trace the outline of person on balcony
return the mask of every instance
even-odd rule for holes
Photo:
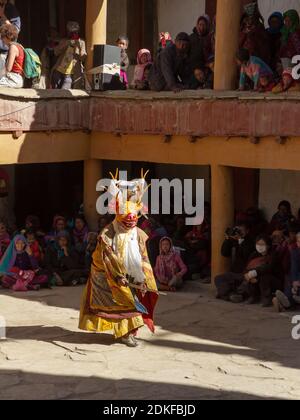
[[[298,12],[295,10],[288,10],[284,15],[284,25],[282,29],[282,36],[281,45],[280,56],[282,63],[284,69],[292,67],[292,58],[295,56],[300,54],[300,20]]]
[[[267,28],[267,32],[269,36],[270,40],[270,47],[271,59],[270,66],[274,72],[277,71],[277,66],[280,61],[281,38],[282,35],[281,32],[284,25],[284,19],[282,13],[278,12],[274,12],[269,18],[268,21],[269,27]]]
[[[263,61],[258,57],[254,56],[250,56],[249,51],[243,48],[238,51],[237,57],[237,64],[240,69],[240,77],[239,90],[241,91],[246,90],[247,82],[247,77],[252,89],[252,84],[255,91],[259,90],[259,85],[260,77],[263,73],[264,75],[268,74],[273,78],[273,72],[271,68]]]
[[[67,29],[68,34],[67,38],[61,40],[58,46],[54,48],[54,53],[58,58],[52,78],[52,86],[56,89],[68,90],[74,88],[83,88],[83,67],[87,54],[85,41],[81,39],[79,34],[80,30],[80,25],[76,22],[68,22]]]
[[[257,2],[253,2],[245,6],[245,12],[241,20],[239,47],[245,49],[249,51],[250,56],[256,56],[269,65],[271,63],[270,40],[269,36],[265,28],[264,24],[264,20],[259,10]]]
[[[150,51],[146,49],[142,49],[138,52],[137,59],[137,64],[135,67],[133,81],[131,87],[134,89],[145,90],[145,86],[148,84],[146,72],[152,65],[152,57]]]
[[[50,27],[47,33],[47,43],[43,49],[41,54],[42,72],[39,87],[41,89],[47,89],[51,88],[51,75],[57,61],[57,58],[54,53],[54,49],[59,45],[60,41],[59,33],[56,28]]]
[[[292,73],[292,68],[288,68],[283,71],[281,81],[274,87],[272,91],[273,93],[294,92],[300,92],[300,85],[299,81],[295,80],[294,79]]]
[[[121,64],[120,79],[122,84],[125,90],[126,89],[127,89],[129,85],[128,78],[128,74],[127,74],[130,64],[130,60],[128,56],[127,51],[129,47],[129,40],[127,36],[126,35],[122,35],[118,37],[117,41],[117,45],[120,49],[121,57],[121,61],[120,66]]]
[[[190,36],[190,46],[191,44],[190,53],[190,58],[191,68],[197,68],[201,67],[205,65],[209,57],[214,53],[213,48],[213,32],[210,31],[210,19],[208,15],[203,15],[198,18],[195,28]]]
[[[172,91],[176,93],[188,88],[189,80],[191,76],[189,68],[190,39],[187,33],[182,32],[177,35],[174,46],[173,44],[163,50],[159,53],[149,74],[149,85],[151,90],[156,91]]]
[[[10,24],[14,25],[19,33],[21,29],[21,21],[20,14],[15,5],[8,0],[1,0],[0,5],[0,26],[6,24]],[[0,38],[0,72],[5,66],[5,64],[8,53],[9,48],[6,46]]]
[[[9,48],[6,62],[5,67],[2,71],[0,82],[0,87],[21,88],[23,87],[24,83],[23,66],[24,68],[25,55],[24,48],[20,45],[16,43],[18,36],[18,31],[14,25],[10,24],[4,24],[0,29],[1,38],[5,45]]]

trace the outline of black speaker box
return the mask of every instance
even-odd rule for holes
[[[120,67],[121,57],[121,52],[119,47],[107,45],[94,45],[93,67],[95,68],[100,66],[111,65],[115,64]],[[124,86],[120,79],[120,72],[116,71],[116,74],[105,73],[105,69],[104,72],[97,74],[93,75],[93,89],[97,91],[116,90],[123,90]]]

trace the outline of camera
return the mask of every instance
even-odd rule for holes
[[[235,228],[228,228],[225,233],[227,235],[225,236],[231,237],[242,236],[242,232],[241,231],[238,227],[233,227]]]

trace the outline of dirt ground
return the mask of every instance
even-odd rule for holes
[[[130,349],[114,341],[111,335],[87,334],[77,329],[81,288],[63,288],[22,294],[0,291],[0,316],[5,317],[7,325],[7,340],[0,341],[0,399],[107,399],[111,400],[126,399],[187,399],[300,399],[300,342],[291,338],[293,313],[277,314],[271,309],[263,309],[259,306],[235,305],[215,300],[211,288],[197,283],[188,283],[183,292],[161,297],[156,317],[157,331],[154,336],[145,328],[140,332],[141,348]]]

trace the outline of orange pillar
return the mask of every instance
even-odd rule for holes
[[[96,190],[97,183],[102,177],[102,161],[95,159],[89,159],[84,162],[84,213],[89,226],[90,230],[98,232],[98,216],[96,208],[96,204],[99,194]]]
[[[235,59],[239,43],[239,33],[241,13],[241,0],[217,0],[216,42],[215,57],[215,75],[214,86],[215,90],[231,90],[236,88],[237,70]]]
[[[234,195],[233,172],[232,168],[223,166],[213,165],[211,174],[212,184],[211,186],[212,190],[212,277],[213,285],[215,276],[226,272],[229,268],[231,261],[221,256],[221,249],[225,236],[225,232],[227,228],[233,226],[234,220]]]
[[[93,46],[99,44],[106,44],[107,34],[107,0],[86,0],[86,33],[87,53],[88,55],[86,67],[88,69],[92,68],[93,64]]]

